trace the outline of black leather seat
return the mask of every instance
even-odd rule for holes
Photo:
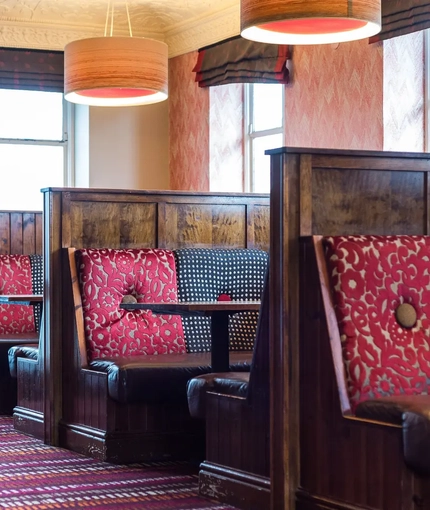
[[[169,354],[146,356],[139,356],[110,359],[111,358],[96,359],[90,362],[90,368],[99,372],[104,372],[108,374],[108,391],[111,398],[121,403],[138,403],[175,402],[186,399],[186,386],[189,379],[205,374],[211,370],[210,363],[210,353],[204,353]],[[230,370],[237,372],[249,372],[251,364],[252,352],[242,351],[230,352]]]

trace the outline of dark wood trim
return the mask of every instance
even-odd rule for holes
[[[44,440],[44,416],[42,412],[35,411],[31,411],[27,408],[24,408],[19,406],[15,406],[13,413],[14,428],[19,431],[23,433],[31,435],[39,439]]]
[[[83,368],[88,368],[88,359],[84,331],[85,330],[81,296],[76,265],[75,253],[76,249],[74,248],[68,248],[67,253],[70,270],[71,281],[74,306],[76,326],[76,333],[79,349],[80,362],[79,366]]]
[[[283,155],[272,157],[271,166],[272,189],[277,189],[277,193],[271,196],[270,294],[271,409],[271,471],[272,491],[271,510],[282,510],[286,508],[294,508],[295,491],[298,481],[298,387],[289,383],[298,377],[297,368],[298,345],[292,340],[298,337],[298,317],[290,314],[298,299],[298,287],[297,282],[288,271],[288,267],[295,267],[298,262],[298,244],[300,224],[299,203],[300,184],[299,165],[300,161],[298,156],[290,157],[287,162]],[[291,319],[288,323],[279,312],[281,308]]]
[[[59,333],[62,329],[62,315],[61,311],[63,306],[61,249],[62,239],[62,203],[60,195],[44,194],[44,201],[44,282],[44,310],[41,337],[40,361],[43,368],[43,391],[45,396],[44,403],[44,423],[45,431],[44,435],[45,443],[58,446],[58,429],[57,425],[62,415],[62,358],[61,337]]]
[[[320,280],[322,298],[324,306],[326,321],[331,332],[330,337],[330,343],[332,348],[336,378],[341,406],[341,410],[344,415],[351,415],[351,408],[348,396],[347,387],[347,383],[344,370],[343,362],[343,358],[341,350],[341,342],[330,285],[329,275],[327,269],[322,241],[322,236],[313,236],[313,245],[315,250],[317,267]]]
[[[209,462],[205,461],[200,465],[199,478],[199,494],[209,498],[232,505],[244,510],[255,510],[268,509],[270,504],[270,481],[268,478]]]
[[[305,155],[301,157],[300,182],[300,235],[310,235],[312,230],[312,159],[310,155]]]
[[[313,147],[279,147],[281,148],[271,149],[266,151],[266,154],[272,156],[283,154],[290,155],[297,154],[295,155],[307,154],[313,156],[333,157],[336,158],[344,156],[357,158],[362,160],[370,157],[375,158],[399,159],[398,158],[406,160],[423,160],[430,161],[430,153],[408,152],[384,151],[359,150],[343,149],[311,148]]]
[[[93,201],[96,196],[99,200],[104,196],[107,201],[113,200],[108,195],[131,195],[134,197],[146,197],[151,201],[156,203],[163,202],[179,203],[183,197],[189,197],[188,200],[195,200],[195,204],[205,202],[206,198],[211,201],[218,200],[222,203],[229,203],[232,201],[237,201],[241,203],[245,200],[249,199],[267,206],[268,194],[254,193],[218,192],[173,191],[165,190],[147,190],[125,189],[99,188],[50,187],[40,190],[44,193],[53,193],[57,192],[66,194],[70,192],[70,194],[76,196],[78,200],[84,200],[84,196],[88,195],[88,200]],[[125,198],[120,199],[125,201]]]
[[[313,496],[307,492],[300,488],[297,492],[297,500],[296,509],[299,510],[374,510],[369,507],[352,505],[347,504],[343,502],[335,501],[330,499]]]

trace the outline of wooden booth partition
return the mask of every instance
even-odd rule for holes
[[[59,445],[59,428],[61,423],[62,443],[70,444],[79,441],[86,433],[85,428],[75,424],[88,423],[93,429],[97,429],[97,412],[93,411],[96,403],[87,401],[76,378],[76,353],[72,350],[74,330],[74,312],[70,294],[70,282],[66,281],[69,266],[63,248],[71,247],[80,248],[152,248],[156,247],[170,249],[185,247],[234,248],[269,248],[269,195],[141,191],[81,189],[44,189],[44,217],[45,235],[44,239],[45,267],[45,336],[43,344],[45,396],[45,443]],[[68,416],[63,413],[62,401],[67,401]]]
[[[321,317],[322,309],[315,306],[315,294],[303,295],[302,285],[315,277],[314,265],[300,246],[300,238],[311,235],[370,234],[430,234],[430,191],[429,186],[430,154],[350,151],[284,148],[270,151],[272,172],[270,270],[271,292],[270,320],[271,384],[271,456],[272,510],[326,510],[393,509],[410,510],[419,508],[420,496],[406,502],[398,489],[403,486],[403,496],[413,485],[413,475],[402,466],[395,473],[389,470],[390,461],[381,457],[385,451],[376,436],[369,442],[368,436],[357,434],[357,425],[342,416],[330,356],[327,350],[323,351],[321,329],[309,330],[308,323]],[[353,437],[357,439],[352,452],[348,449]],[[329,408],[332,414],[323,413]]]
[[[0,255],[42,255],[42,212],[32,211],[24,211],[17,210],[13,211],[0,211]],[[11,376],[9,369],[8,354],[10,347],[32,341],[37,342],[37,335],[35,331],[34,333],[26,335],[14,334],[2,334],[0,341],[0,415],[10,415],[17,402],[17,383],[16,378]]]
[[[27,255],[38,254],[42,254],[42,212],[20,211],[0,211],[0,254],[23,254]]]

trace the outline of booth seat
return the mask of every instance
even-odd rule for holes
[[[183,249],[175,251],[160,249],[71,249],[67,250],[71,277],[76,332],[73,350],[63,360],[77,382],[68,377],[65,388],[71,387],[68,397],[63,399],[63,419],[60,425],[60,445],[104,460],[121,463],[164,458],[180,458],[201,455],[203,449],[204,426],[189,417],[186,390],[187,380],[210,371],[210,319],[202,316],[189,321],[177,315],[160,315],[144,310],[126,310],[120,306],[125,301],[145,302],[149,303],[225,299],[260,299],[268,259],[266,251],[249,249]],[[256,312],[230,318],[230,370],[249,372],[258,316]]]
[[[41,305],[0,304],[0,414],[10,415],[17,402],[17,385],[15,377],[9,373],[8,364],[8,350],[14,346],[21,348],[29,347],[37,349],[39,338],[39,330]],[[0,256],[0,294],[6,295],[11,294],[42,294],[43,286],[42,255],[5,254]]]
[[[410,468],[422,474],[430,474],[430,398],[429,394],[430,362],[430,236],[352,236],[348,237],[329,237],[324,239],[329,275],[338,322],[346,377],[346,386],[350,407],[350,412],[360,417],[402,425],[405,460]]]
[[[411,510],[417,508],[430,508],[430,473],[428,468],[430,436],[430,398],[428,394],[430,338],[429,333],[430,236],[400,235],[343,235],[302,237],[300,241],[299,266],[299,356],[300,454],[301,464],[300,479],[294,494],[297,510],[329,508],[334,509]]]
[[[237,300],[260,299],[267,260],[267,253],[259,250],[185,249],[175,251],[161,250],[108,250],[82,249],[75,252],[89,369],[107,373],[109,396],[120,403],[173,401],[186,398],[186,383],[190,378],[210,371],[210,317],[161,316],[142,310],[120,310],[120,303],[130,298],[140,302],[213,301],[219,298]],[[249,371],[258,313],[250,312],[231,317],[229,327],[230,347],[235,354],[232,358],[231,369]],[[78,290],[75,286],[76,299]]]

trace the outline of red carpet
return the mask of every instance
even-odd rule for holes
[[[21,509],[42,510],[76,508],[109,509],[182,510],[225,510],[233,508],[198,497],[198,480],[196,469],[184,463],[158,463],[121,466],[100,462],[63,449],[48,446],[37,440],[14,431],[11,417],[0,417],[0,509]]]

